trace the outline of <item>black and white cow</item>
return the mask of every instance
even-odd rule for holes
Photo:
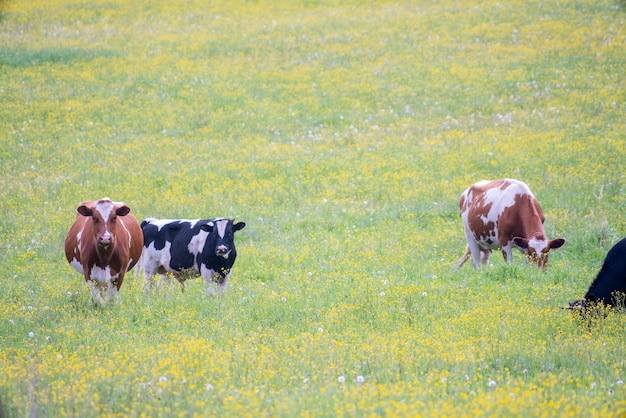
[[[607,305],[615,306],[620,300],[623,304],[626,293],[626,237],[613,246],[609,251],[606,256],[600,271],[588,290],[583,299],[570,303],[569,308],[577,308],[601,302]]]
[[[144,248],[142,256],[142,260],[146,282],[152,287],[153,277],[157,273],[162,277],[167,273],[173,274],[181,284],[184,291],[184,283],[186,279],[199,275],[203,278],[206,292],[211,295],[215,295],[214,283],[216,283],[218,294],[223,293],[227,286],[231,271],[237,255],[234,240],[234,233],[246,227],[244,222],[234,223],[233,219],[206,219],[184,220],[160,219],[148,218],[141,223],[144,239]]]

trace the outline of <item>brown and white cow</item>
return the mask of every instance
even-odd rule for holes
[[[142,253],[143,243],[143,235],[138,222],[131,213],[131,209],[125,204],[121,202],[113,202],[108,198],[86,202],[77,207],[77,217],[69,231],[65,243],[65,252],[67,260],[73,268],[84,275],[87,284],[91,291],[94,304],[100,304],[109,299],[116,296],[123,282],[125,273],[133,268],[138,261]]]
[[[463,192],[460,201],[460,206],[467,246],[465,253],[458,266],[463,265],[471,255],[474,268],[487,263],[492,250],[500,248],[506,261],[512,262],[512,248],[516,247],[532,262],[538,266],[545,269],[548,263],[550,249],[556,249],[564,246],[565,240],[561,238],[548,241],[543,227],[544,215],[540,206],[530,189],[524,182],[511,179],[476,182]]]

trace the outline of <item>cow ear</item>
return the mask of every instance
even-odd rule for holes
[[[552,249],[557,249],[562,247],[565,243],[565,239],[561,238],[556,238],[558,239],[551,240],[549,243],[549,248]]]
[[[93,214],[93,213],[92,209],[84,205],[82,205],[77,208],[77,212],[81,215],[88,217],[92,216]]]
[[[247,225],[243,222],[239,222],[233,225],[234,232],[242,229]]]
[[[514,245],[520,248],[524,249],[528,248],[528,240],[524,238],[518,237],[514,237],[513,239]]]
[[[126,205],[124,205],[116,209],[116,212],[115,212],[117,216],[124,216],[128,215],[131,211],[131,209]]]
[[[207,232],[212,232],[214,227],[214,223],[212,222],[206,222],[208,223],[201,224],[200,229]]]

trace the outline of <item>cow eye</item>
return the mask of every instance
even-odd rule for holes
[[[92,217],[93,222],[94,222],[96,225],[99,221],[97,217]]]

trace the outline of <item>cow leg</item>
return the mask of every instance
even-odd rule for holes
[[[158,275],[158,279],[157,288],[160,290],[164,288],[166,286],[171,285],[171,275],[167,274],[163,274],[159,273]]]
[[[139,259],[135,266],[135,270],[134,275],[136,279],[139,278],[140,274],[140,270],[144,269],[143,268],[143,254],[142,254]],[[126,270],[127,272],[128,270],[128,265]],[[129,264],[130,266],[130,262],[129,260]]]
[[[146,290],[147,290],[151,291],[153,289],[154,281],[153,274],[149,272],[146,270],[144,270],[144,283]]]
[[[106,299],[108,301],[114,301],[118,298],[117,297],[119,294],[117,287],[111,283],[110,283],[107,288]]]
[[[88,287],[91,293],[92,299],[94,306],[100,306],[104,305],[105,301],[103,298],[97,285],[93,280],[90,279],[86,281]]]
[[[152,291],[154,286],[154,277],[157,272],[158,268],[158,264],[153,262],[150,258],[146,258],[142,255],[141,259],[143,260],[144,278],[144,285],[147,291]],[[162,274],[158,276],[162,279]]]
[[[101,282],[98,283],[100,289],[100,293],[102,296],[104,301],[107,302],[109,301],[113,291],[112,289],[114,288],[113,281],[108,267],[106,267],[104,275],[104,284]]]
[[[472,263],[475,269],[479,269],[481,260],[482,259],[480,247],[475,243],[469,244],[468,242],[468,247],[472,257]]]
[[[208,278],[202,277],[203,282],[205,289],[205,293],[210,296],[214,297],[216,296],[215,283],[214,283],[212,278]]]
[[[501,251],[504,258],[507,263],[511,263],[513,261],[512,252],[512,242],[502,246]]]
[[[208,268],[204,265],[201,265],[199,270],[205,289],[205,294],[215,297],[216,293],[215,287],[216,285],[213,279],[219,276],[218,272],[210,268]]]
[[[217,290],[219,295],[222,295],[225,291],[228,285],[229,278],[231,273],[230,274],[230,270],[224,277],[222,281],[217,283]]]
[[[478,269],[480,265],[481,251],[480,247],[476,241],[472,232],[469,230],[467,224],[464,229],[464,232],[466,239],[467,244],[466,251],[463,257],[461,265],[465,262],[468,256],[468,251],[471,255],[472,259],[472,263],[475,269]]]
[[[124,274],[120,272],[117,277],[111,277],[108,282],[107,296],[107,300],[114,301],[116,300],[119,294],[119,290],[124,278]]]
[[[491,254],[492,251],[489,249],[485,249],[487,250],[482,250],[480,251],[480,255],[481,263],[484,265],[488,264]]]
[[[91,269],[84,266],[83,272],[87,286],[89,289],[92,296],[92,302],[95,306],[99,306],[103,305],[104,301],[99,291],[97,284],[92,280],[91,275]]]
[[[180,276],[176,276],[177,281],[180,283],[181,288],[181,292],[185,293],[185,283],[186,279],[183,274]]]
[[[201,274],[206,294],[215,297],[216,295],[216,286],[219,293],[223,292],[223,288],[212,279],[220,276],[215,270],[211,269],[205,269],[203,265],[201,269],[202,273]],[[227,276],[225,280],[229,277]]]

